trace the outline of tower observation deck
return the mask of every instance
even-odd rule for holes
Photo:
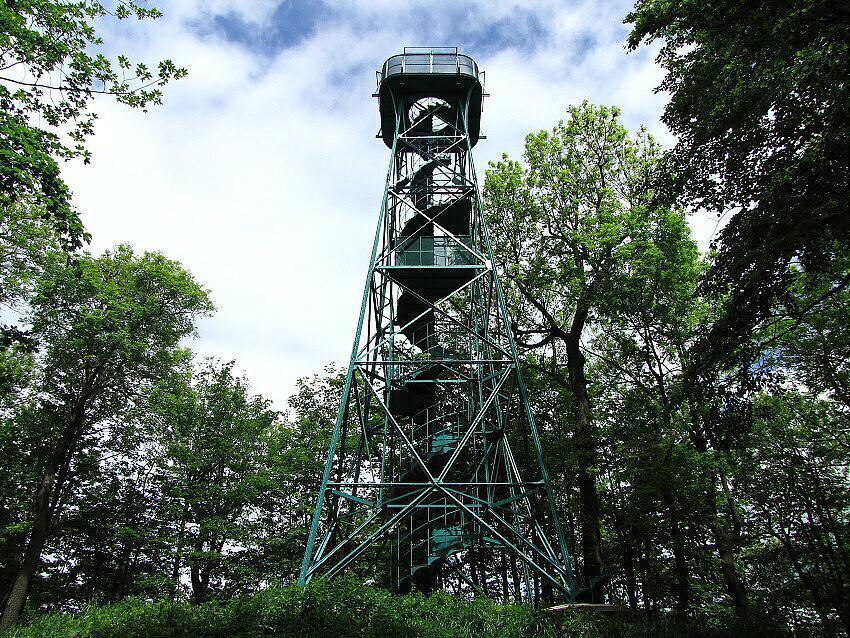
[[[399,591],[444,589],[460,593],[486,594],[496,590],[515,599],[538,600],[544,591],[569,601],[575,597],[576,587],[536,429],[517,359],[504,297],[493,262],[489,234],[482,212],[471,151],[479,139],[484,78],[474,60],[452,48],[410,49],[389,58],[376,75],[381,127],[379,136],[392,151],[348,370],[327,456],[300,577],[301,584],[350,569]],[[518,463],[511,444],[522,444],[524,463]]]

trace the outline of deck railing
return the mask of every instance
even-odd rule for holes
[[[471,57],[458,53],[457,47],[431,48],[405,47],[404,53],[390,57],[384,64],[377,77],[378,85],[385,79],[392,76],[404,74],[452,74],[469,76],[481,80],[477,64]]]

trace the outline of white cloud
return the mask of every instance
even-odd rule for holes
[[[282,406],[297,377],[313,373],[328,361],[345,361],[350,350],[389,152],[374,136],[378,126],[373,70],[406,43],[416,42],[419,32],[395,2],[339,2],[337,7],[355,18],[320,24],[309,37],[269,58],[213,35],[202,36],[187,25],[198,16],[233,12],[260,30],[268,27],[276,3],[263,1],[183,0],[170,5],[165,19],[137,30],[115,30],[115,48],[146,58],[169,57],[191,69],[189,77],[166,89],[166,105],[144,115],[104,104],[93,144],[93,165],[69,167],[68,175],[97,251],[123,241],[142,249],[157,249],[182,262],[211,290],[219,310],[215,317],[203,323],[194,347],[201,352],[233,359],[255,381],[255,388]],[[526,55],[513,48],[479,56],[492,96],[486,103],[482,127],[489,137],[476,148],[479,173],[504,150],[519,156],[526,132],[550,126],[562,116],[565,105],[583,100],[621,104],[628,125],[646,122],[663,134],[657,122],[663,99],[652,92],[660,77],[648,53],[625,55],[621,20],[629,5],[586,2],[572,6],[541,2],[539,9],[555,33]],[[480,3],[476,5],[493,20],[509,16],[526,3]],[[373,24],[384,14],[387,25],[364,32],[360,25]],[[589,38],[596,44],[583,54],[576,49]]]

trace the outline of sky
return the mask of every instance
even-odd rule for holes
[[[503,153],[520,158],[525,134],[555,125],[569,105],[584,101],[621,106],[623,123],[633,129],[644,123],[664,145],[674,141],[659,120],[666,97],[653,91],[663,78],[652,47],[626,53],[624,18],[632,4],[618,1],[483,0],[410,3],[386,0],[178,0],[158,4],[165,17],[152,23],[104,22],[102,32],[109,51],[152,63],[166,57],[189,69],[188,77],[166,87],[164,104],[145,114],[101,101],[90,166],[70,165],[65,172],[96,252],[127,242],[139,250],[157,250],[182,263],[210,291],[218,311],[200,322],[198,335],[189,345],[201,354],[236,361],[258,391],[282,409],[298,378],[316,373],[328,364],[348,362],[390,152],[375,136],[379,127],[374,74],[386,58],[408,46],[454,46],[475,58],[486,73],[487,97],[482,118],[483,139],[474,150],[479,174]],[[706,218],[691,220],[700,243],[705,245],[713,227]]]

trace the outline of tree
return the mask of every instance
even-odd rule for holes
[[[295,582],[299,574],[306,540],[310,527],[323,472],[325,459],[344,384],[345,372],[333,366],[328,366],[319,373],[298,379],[295,390],[288,400],[287,418],[279,424],[270,440],[268,465],[273,473],[272,485],[268,495],[269,503],[264,509],[264,531],[263,550],[259,557],[263,572],[283,582]]]
[[[187,73],[168,59],[157,63],[155,72],[143,63],[133,64],[124,54],[111,61],[104,53],[105,46],[96,29],[97,22],[106,18],[146,20],[161,17],[159,11],[129,0],[121,0],[113,10],[97,0],[33,0],[25,2],[4,3],[0,9],[0,149],[3,159],[0,170],[0,210],[17,205],[35,206],[66,246],[76,249],[86,238],[82,223],[70,204],[70,193],[60,174],[58,161],[75,157],[88,161],[90,156],[85,147],[85,139],[93,133],[96,115],[92,108],[93,98],[106,94],[127,107],[144,109],[161,102],[163,85]]]
[[[599,442],[588,389],[583,341],[599,318],[617,302],[611,280],[619,266],[617,252],[630,238],[635,219],[652,205],[652,179],[658,170],[660,148],[644,130],[632,138],[619,121],[619,109],[586,104],[568,109],[568,117],[549,132],[544,131],[526,137],[525,166],[506,157],[488,169],[485,186],[488,220],[493,229],[495,256],[502,268],[514,324],[512,328],[520,350],[537,354],[539,371],[571,395],[573,416],[573,444],[577,458],[584,579],[593,586],[593,599],[602,600],[600,579],[603,573],[599,503],[596,481]]]
[[[234,373],[234,362],[223,364],[208,360],[164,381],[153,398],[151,417],[158,422],[158,441],[161,447],[156,480],[162,483],[162,494],[169,503],[177,532],[172,571],[173,586],[177,586],[182,565],[188,565],[194,603],[202,603],[216,593],[220,596],[257,586],[263,577],[247,571],[244,558],[258,547],[257,527],[260,520],[264,494],[273,488],[271,469],[267,464],[269,444],[278,416],[265,398],[249,395],[247,381]]]
[[[84,140],[94,132],[94,97],[104,94],[129,107],[145,109],[162,101],[161,87],[187,73],[169,60],[159,61],[155,72],[143,63],[133,64],[124,54],[111,61],[103,53],[105,47],[94,26],[108,16],[122,21],[132,17],[141,20],[159,18],[160,12],[131,1],[120,0],[114,10],[95,0],[31,0],[23,2],[5,2],[0,5],[0,198],[0,304],[21,310],[32,291],[32,283],[55,251],[71,253],[90,239],[72,203],[70,190],[60,175],[60,162],[77,157],[90,161]],[[0,396],[7,399],[36,343],[17,325],[4,325],[0,327]]]
[[[616,300],[599,316],[598,329],[589,348],[597,362],[593,369],[600,377],[595,385],[597,396],[606,397],[608,425],[614,428],[612,440],[624,442],[623,449],[614,451],[610,472],[616,482],[621,471],[627,477],[620,489],[620,493],[641,491],[666,512],[666,528],[656,531],[669,544],[674,561],[675,610],[681,617],[689,612],[692,602],[689,541],[684,528],[699,488],[693,484],[684,468],[694,464],[681,443],[689,430],[684,402],[681,374],[688,347],[700,318],[699,305],[694,303],[694,293],[701,266],[698,250],[691,238],[686,219],[681,211],[641,207],[634,210],[628,240],[613,250],[615,264],[610,283]],[[648,522],[630,520],[621,516],[619,522],[625,552],[637,552],[624,529],[636,529]]]
[[[804,614],[801,625],[819,625],[826,636],[847,635],[850,631],[850,501],[848,495],[846,472],[848,453],[846,417],[835,403],[786,389],[756,397],[757,415],[744,452],[740,455],[738,476],[746,507],[753,513],[746,524],[759,568],[752,570],[756,587],[763,589],[768,604],[787,617],[800,607],[814,609],[818,622],[807,621]]]
[[[4,205],[0,200],[0,305],[13,311],[20,310],[32,293],[34,284],[51,255],[60,251],[60,243],[52,227],[44,222],[43,211],[37,206],[28,206],[20,202]],[[16,393],[25,382],[26,373],[36,346],[36,341],[17,325],[0,325],[0,401],[5,409],[14,401]]]
[[[601,375],[597,390],[606,398],[609,423],[615,428],[614,440],[623,441],[627,450],[638,457],[616,456],[613,460],[615,478],[623,470],[630,478],[625,482],[630,489],[639,481],[660,498],[669,516],[671,551],[675,562],[676,610],[681,615],[690,611],[692,592],[688,554],[695,550],[684,529],[686,517],[693,532],[705,528],[713,538],[727,592],[739,617],[747,615],[749,606],[746,586],[736,563],[736,546],[739,539],[739,516],[728,481],[729,425],[717,414],[734,415],[736,395],[719,389],[732,389],[735,384],[721,378],[702,378],[699,385],[686,373],[693,355],[692,349],[702,329],[712,320],[714,309],[710,301],[698,295],[698,281],[705,268],[682,212],[661,209],[641,214],[641,221],[634,224],[630,240],[618,250],[621,267],[612,280],[618,302],[601,318],[600,329],[592,343],[592,353],[599,360],[594,371]],[[629,467],[637,457],[639,468]]]
[[[760,321],[768,320],[799,272],[816,273],[830,280],[822,299],[850,286],[850,277],[845,258],[850,245],[850,9],[845,1],[819,0],[803,3],[779,0],[756,3],[640,0],[626,19],[634,25],[627,44],[631,49],[658,40],[663,44],[657,60],[667,73],[659,88],[671,96],[662,118],[678,140],[671,154],[670,193],[729,220],[718,236],[719,251],[705,288],[725,302],[725,310],[702,343],[701,366],[740,355],[757,356],[758,345],[746,339]],[[821,301],[813,298],[811,310]]]
[[[6,601],[0,623],[4,629],[16,622],[45,545],[60,516],[66,493],[81,454],[117,433],[110,430],[121,422],[115,418],[141,400],[147,391],[178,362],[180,340],[194,331],[196,318],[212,310],[207,294],[180,265],[154,252],[136,256],[128,246],[121,246],[96,258],[84,255],[72,265],[58,259],[47,269],[37,287],[29,317],[33,333],[43,345],[24,428],[38,454],[39,476],[20,562]]]

